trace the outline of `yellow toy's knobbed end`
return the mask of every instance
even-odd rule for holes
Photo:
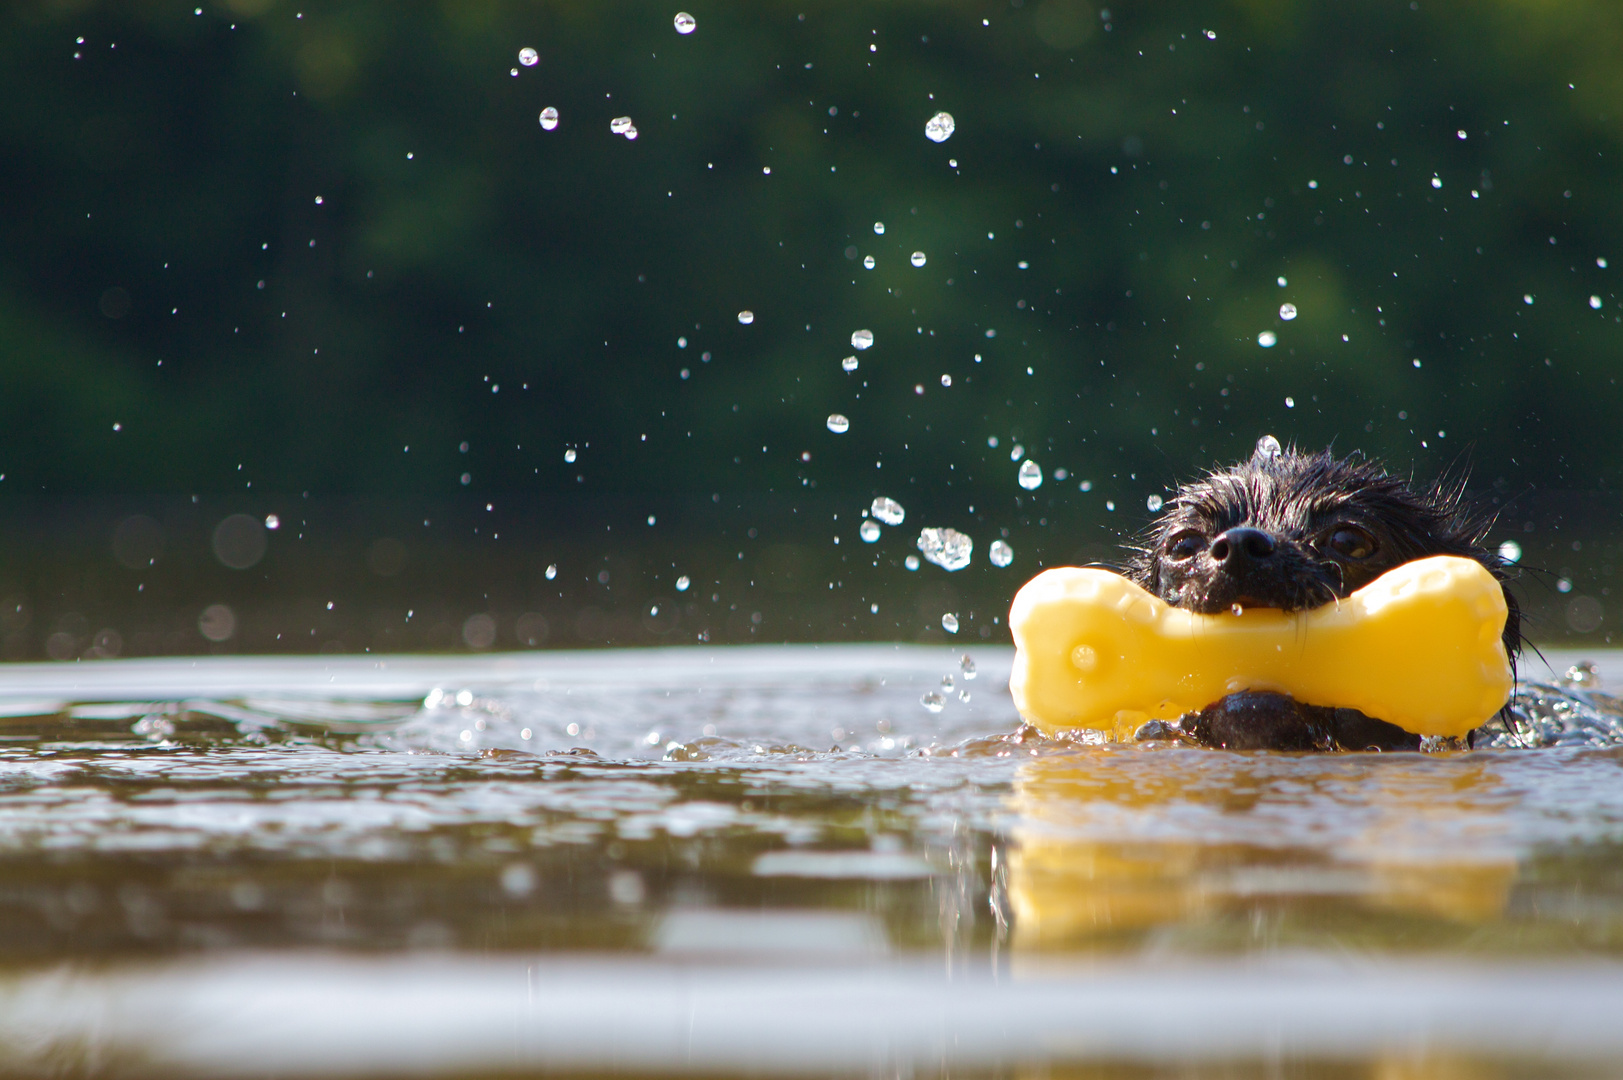
[[[1492,717],[1507,699],[1514,681],[1501,637],[1508,611],[1500,585],[1480,563],[1459,557],[1436,556],[1401,565],[1339,603],[1292,615],[1269,609],[1249,609],[1242,618],[1200,615],[1171,607],[1119,575],[1098,569],[1056,568],[1038,575],[1021,590],[1010,609],[1010,627],[1018,650],[1010,687],[1021,716],[1048,731],[1081,727],[1118,733],[1123,715],[1177,716],[1241,689],[1274,689],[1309,704],[1354,708],[1418,734],[1460,736]]]

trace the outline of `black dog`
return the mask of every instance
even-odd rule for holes
[[[1299,453],[1266,436],[1249,461],[1183,486],[1136,550],[1126,575],[1171,605],[1210,614],[1241,606],[1303,611],[1345,597],[1391,569],[1418,558],[1443,554],[1473,558],[1504,582],[1510,565],[1481,543],[1493,521],[1466,506],[1461,485],[1418,490],[1363,458]],[[1239,749],[1313,750],[1418,749],[1421,737],[1352,709],[1303,705],[1279,693],[1251,691],[1232,694],[1173,724],[1151,722],[1139,738],[1180,738],[1203,745]],[[1508,617],[1503,636],[1512,659],[1521,644],[1518,605],[1507,589]]]

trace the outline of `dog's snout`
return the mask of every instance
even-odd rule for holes
[[[1237,527],[1225,531],[1213,540],[1210,550],[1212,558],[1227,568],[1237,568],[1265,561],[1277,551],[1277,544],[1273,536],[1263,530],[1249,527]]]

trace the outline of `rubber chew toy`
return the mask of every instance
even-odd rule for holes
[[[1148,719],[1172,719],[1242,690],[1280,691],[1305,704],[1349,707],[1422,735],[1460,736],[1490,719],[1506,702],[1514,681],[1501,636],[1508,612],[1500,585],[1480,563],[1461,557],[1435,556],[1403,564],[1339,602],[1291,615],[1271,608],[1207,616],[1171,607],[1134,583],[1110,571],[1069,567],[1047,570],[1019,590],[1008,616],[1017,651],[1009,688],[1022,717],[1046,731],[1074,728],[1103,730],[1122,740]]]

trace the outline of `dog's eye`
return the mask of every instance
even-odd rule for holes
[[[1375,539],[1363,530],[1355,527],[1343,527],[1337,529],[1329,538],[1329,547],[1334,553],[1348,559],[1361,560],[1366,559],[1374,553],[1376,545]]]
[[[1177,560],[1182,560],[1191,558],[1206,548],[1206,538],[1198,532],[1185,532],[1176,535],[1168,541],[1166,549],[1168,557]]]

